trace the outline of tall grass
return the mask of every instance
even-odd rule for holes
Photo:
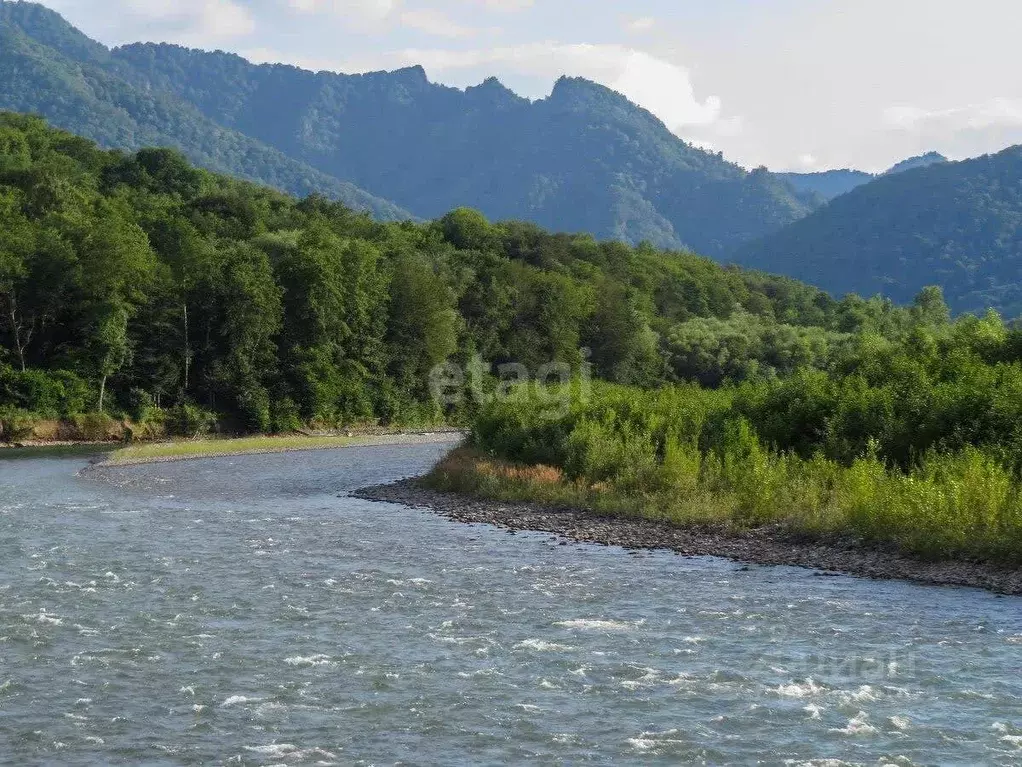
[[[967,558],[1022,566],[1022,482],[991,453],[971,446],[954,452],[926,452],[905,470],[885,463],[871,450],[846,465],[817,455],[808,458],[767,448],[747,421],[730,410],[730,394],[686,386],[653,392],[597,384],[589,401],[577,401],[566,416],[552,421],[545,412],[521,402],[492,404],[481,413],[473,430],[470,450],[456,453],[438,467],[429,480],[436,486],[506,500],[530,500],[586,507],[598,512],[643,516],[685,525],[710,523],[740,529],[772,526],[797,534],[816,537],[851,536],[866,543],[890,546],[926,559]]]
[[[319,436],[293,435],[191,440],[151,443],[141,443],[118,449],[111,453],[107,461],[111,464],[127,464],[249,454],[295,452],[375,445],[400,444],[407,441],[414,442],[416,437],[401,432],[381,430],[377,433]]]

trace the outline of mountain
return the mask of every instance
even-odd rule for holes
[[[779,228],[809,212],[811,205],[771,173],[751,173],[678,139],[656,117],[603,86],[578,78],[560,78],[549,97],[533,102],[516,95],[493,78],[464,91],[431,83],[422,67],[361,75],[314,73],[283,65],[254,65],[237,56],[148,43],[114,50],[115,57],[145,75],[155,88],[170,91],[196,105],[208,117],[265,142],[332,175],[346,179],[427,218],[462,205],[476,207],[493,219],[527,219],[543,226],[635,242],[645,239],[666,247],[688,245],[707,255],[720,255],[741,242]]]
[[[105,146],[131,150],[153,145],[176,147],[202,167],[267,184],[302,196],[316,191],[385,220],[407,219],[412,215],[397,206],[290,157],[270,145],[214,122],[192,105],[168,91],[154,89],[128,65],[116,59],[108,49],[86,37],[52,11],[34,3],[0,3],[0,109],[41,114],[54,124],[92,139]]]
[[[1022,145],[994,154],[960,162],[939,162],[881,177],[842,196],[792,226],[735,252],[736,263],[807,280],[833,293],[883,294],[898,302],[909,301],[924,285],[941,285],[951,307],[957,312],[982,311],[991,306],[1010,316],[1022,315]]]
[[[84,36],[53,13],[31,3],[0,3],[0,74],[5,82],[0,107],[40,113],[56,124],[117,148],[159,143],[180,148],[196,163],[301,194],[316,189],[389,219],[410,213],[428,219],[458,206],[476,207],[491,218],[528,220],[547,227],[675,248],[686,246],[718,258],[750,240],[775,231],[811,212],[820,199],[797,192],[781,178],[762,170],[750,172],[679,140],[660,120],[613,91],[583,79],[561,78],[549,98],[533,101],[521,98],[492,78],[466,91],[430,83],[422,67],[359,75],[315,73],[284,65],[254,65],[235,55],[191,50],[169,45],[138,44],[110,50]]]
[[[808,173],[776,173],[780,178],[786,181],[799,192],[803,194],[817,194],[827,202],[879,177],[875,174],[851,169],[842,169]],[[892,175],[916,168],[949,162],[947,158],[936,152],[930,152],[923,155],[910,158],[898,163],[880,175]]]
[[[941,154],[936,152],[930,152],[925,154],[907,159],[895,165],[887,171],[884,175],[892,175],[917,168],[930,166],[936,164],[941,164],[949,162],[948,158]]]
[[[807,173],[777,173],[778,176],[789,183],[798,191],[805,194],[817,194],[827,201],[846,193],[857,187],[869,182],[876,178],[873,174],[861,171],[846,169]]]

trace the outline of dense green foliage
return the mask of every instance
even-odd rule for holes
[[[527,220],[548,228],[675,248],[689,246],[709,256],[721,256],[735,246],[778,229],[808,212],[814,203],[765,170],[752,173],[681,141],[653,116],[612,91],[584,80],[562,79],[549,98],[534,102],[517,96],[493,79],[465,91],[429,83],[422,68],[353,76],[310,72],[287,66],[255,66],[232,54],[192,51],[169,45],[132,45],[111,51],[87,38],[50,11],[28,3],[0,2],[0,108],[40,114],[59,126],[112,147],[134,149],[147,145],[175,146],[203,167],[259,181],[302,196],[315,190],[388,220],[403,217],[401,208],[428,219],[463,205],[479,209],[491,218]]]
[[[858,334],[835,355],[832,373],[804,369],[786,378],[709,390],[693,384],[654,391],[602,384],[572,392],[570,411],[554,418],[548,402],[519,397],[492,402],[475,418],[474,445],[489,455],[522,464],[555,466],[575,485],[550,491],[532,482],[523,490],[541,496],[570,491],[576,501],[667,518],[682,523],[714,521],[747,526],[782,524],[802,534],[853,534],[877,542],[892,542],[912,552],[929,556],[973,556],[1018,564],[1022,556],[1022,333],[1008,330],[996,314],[949,323],[938,295],[931,290],[916,303],[913,326],[900,342],[866,332]],[[476,469],[469,484],[492,482]],[[491,485],[492,492],[508,492],[506,481]]]
[[[1022,147],[1015,147],[997,154],[956,163],[938,163],[886,176],[843,195],[801,221],[738,252],[735,259],[738,263],[807,280],[835,293],[883,294],[898,302],[906,302],[926,284],[940,284],[955,312],[982,312],[992,307],[1013,318],[1022,312]]]
[[[381,223],[317,196],[300,200],[196,169],[172,149],[147,149],[133,155],[100,150],[86,140],[50,128],[37,118],[6,114],[0,125],[0,408],[56,419],[103,409],[167,431],[190,434],[208,429],[218,414],[231,430],[256,432],[365,421],[401,422],[462,417],[471,400],[444,411],[432,399],[429,374],[447,360],[465,366],[478,355],[488,364],[523,363],[533,375],[547,362],[581,365],[585,347],[599,377],[623,383],[658,385],[678,378],[766,380],[802,364],[824,366],[849,332],[876,325],[899,327],[909,314],[882,302],[835,301],[816,289],[788,280],[719,266],[695,255],[599,242],[587,235],[551,235],[526,222],[489,223],[480,213],[461,208],[431,224]],[[747,332],[751,342],[721,361],[721,338]]]
[[[193,162],[210,169],[261,182],[295,194],[321,193],[360,210],[368,210],[381,220],[400,220],[412,217],[408,212],[296,159],[263,142],[222,125],[171,92],[151,87],[146,78],[113,56],[109,50],[80,33],[52,11],[32,3],[0,2],[0,109],[41,114],[52,123],[107,146],[132,150],[148,146],[171,146],[182,150]]]
[[[829,355],[828,371],[800,366],[786,376],[712,388],[689,384],[669,397],[690,438],[705,446],[726,430],[726,421],[742,421],[749,425],[767,447],[809,458],[819,455],[846,465],[867,454],[906,469],[930,451],[954,452],[970,446],[983,449],[1013,471],[1022,469],[1022,331],[1008,329],[995,313],[948,322],[936,292],[927,293],[937,301],[928,306],[924,298],[916,303],[913,324],[898,341],[866,331],[848,335]],[[614,389],[614,397],[596,398],[606,418],[629,417],[628,391],[643,399],[638,390]],[[535,442],[554,452],[563,442],[561,429],[572,429],[572,418],[549,425],[558,434]],[[529,455],[529,461],[546,462],[550,456]],[[486,415],[478,427],[486,432]]]

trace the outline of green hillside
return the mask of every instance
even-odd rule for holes
[[[836,293],[854,292],[864,295],[881,293],[897,302],[909,301],[925,284],[941,285],[953,310],[981,312],[993,307],[1010,316],[1022,314],[1022,147],[1013,147],[996,154],[956,163],[937,163],[880,178],[843,196],[790,227],[736,252],[735,262],[805,280]]]
[[[105,146],[128,149],[156,145],[177,147],[196,163],[210,169],[261,182],[298,195],[318,192],[386,220],[401,220],[412,216],[398,207],[287,156],[267,144],[215,123],[193,106],[169,92],[151,88],[131,67],[117,61],[105,47],[85,37],[52,11],[32,3],[0,3],[0,109],[41,114],[56,125],[92,139]]]

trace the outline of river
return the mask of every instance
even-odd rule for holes
[[[83,459],[0,461],[0,764],[465,764],[537,763],[1022,764],[1022,600],[975,591],[831,577],[793,568],[745,568],[732,562],[569,543],[549,537],[453,523],[424,511],[351,499],[346,491],[424,472],[445,448],[436,445],[253,456],[87,471]]]

